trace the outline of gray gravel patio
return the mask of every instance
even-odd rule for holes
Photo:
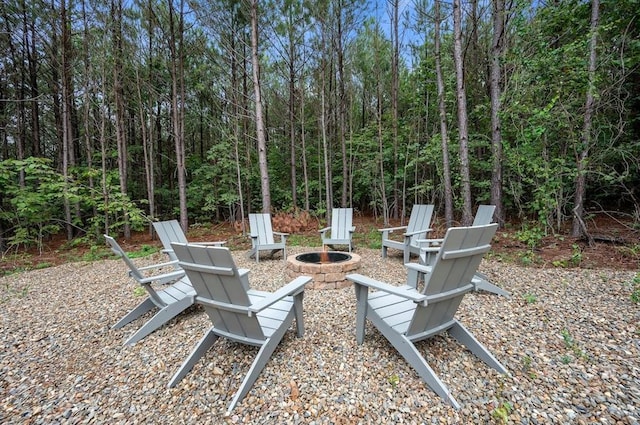
[[[121,343],[148,318],[149,314],[118,331],[109,328],[140,301],[122,260],[75,263],[0,277],[1,378],[0,423],[16,424],[95,423],[285,423],[326,424],[379,423],[442,424],[501,423],[496,414],[509,403],[508,424],[638,424],[640,420],[640,305],[631,302],[633,272],[611,270],[553,269],[526,268],[485,259],[480,268],[493,282],[512,293],[511,299],[481,292],[466,296],[457,317],[509,369],[511,376],[501,376],[448,337],[438,337],[417,344],[430,364],[463,407],[457,412],[432,392],[384,338],[368,323],[364,345],[355,344],[355,298],[353,288],[333,290],[306,290],[304,299],[305,337],[298,340],[292,327],[246,397],[230,415],[225,415],[227,404],[238,387],[258,349],[219,341],[175,388],[168,389],[166,384],[210,324],[200,307],[193,307],[131,348]],[[246,252],[233,251],[238,266],[250,268],[250,281],[253,288],[272,291],[285,284],[285,262],[279,258],[256,263],[246,257]],[[363,258],[360,273],[399,285],[406,276],[399,253],[383,260],[378,250],[360,248],[355,251]],[[164,260],[159,253],[136,262],[142,265]],[[311,250],[291,247],[290,255]]]

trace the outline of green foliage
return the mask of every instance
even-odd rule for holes
[[[568,348],[572,348],[575,344],[575,342],[569,331],[566,328],[561,331],[561,333],[565,346]]]
[[[82,261],[94,261],[102,259],[111,257],[112,253],[110,249],[101,244],[100,246],[96,245],[91,245],[89,251],[85,252],[82,257]]]
[[[524,223],[521,230],[515,233],[516,238],[521,242],[525,243],[530,251],[532,251],[538,247],[544,236],[544,233],[540,227],[535,226],[531,227],[526,223]]]
[[[571,258],[570,260],[572,265],[576,267],[579,267],[582,261],[582,251],[579,245],[575,244],[572,244],[572,253]]]
[[[530,379],[534,379],[538,376],[537,375],[532,369],[532,365],[533,361],[532,357],[528,355],[526,355],[522,357],[522,371],[528,375]]]
[[[0,209],[0,220],[8,224],[12,234],[7,238],[9,247],[17,250],[21,247],[28,248],[34,246],[41,250],[46,239],[62,230],[65,224],[69,224],[90,234],[96,235],[104,232],[105,222],[109,222],[109,231],[118,232],[127,222],[133,229],[140,229],[147,222],[138,206],[119,190],[119,186],[112,184],[117,178],[117,172],[110,172],[105,180],[107,184],[104,195],[97,196],[99,189],[91,188],[85,179],[95,175],[81,168],[76,168],[66,181],[62,175],[51,167],[51,161],[43,158],[30,157],[24,160],[7,160],[0,162],[0,183],[5,189],[5,201],[9,205]],[[88,217],[86,222],[79,221],[79,216],[75,215],[71,223],[66,223],[60,218],[64,216],[65,202],[81,212],[86,212]],[[25,184],[20,184],[21,176]]]
[[[126,254],[132,259],[145,257],[160,251],[159,247],[143,244],[140,249],[141,250],[131,252]]]
[[[287,239],[287,245],[294,246],[299,246],[314,247],[321,246],[321,240],[319,234],[314,236],[303,234],[291,234]]]
[[[532,304],[536,302],[537,300],[537,296],[534,294],[528,293],[523,295],[524,299],[525,300],[527,304]]]
[[[397,387],[400,381],[400,379],[398,375],[396,374],[392,374],[388,379],[388,381],[394,389]]]
[[[632,290],[631,297],[630,297],[632,302],[637,304],[640,303],[640,273],[636,273],[632,281]]]
[[[570,355],[566,355],[566,354],[561,356],[561,362],[566,365],[571,363],[573,360],[573,359]]]
[[[509,419],[509,415],[512,413],[513,409],[512,403],[505,399],[505,384],[504,379],[500,379],[499,382],[498,395],[499,393],[499,400],[502,399],[497,405],[491,412],[491,417],[495,420],[503,424],[507,424]]]
[[[569,331],[565,327],[561,332],[562,337],[566,348],[570,349],[577,358],[581,358],[586,359],[587,357],[586,353],[581,349],[572,336]],[[571,358],[570,356],[562,356],[565,357]]]
[[[3,208],[0,212],[0,220],[10,224],[13,233],[8,239],[8,246],[17,249],[21,246],[27,248],[35,244],[38,248],[42,249],[44,239],[60,230],[57,219],[61,214],[66,187],[63,178],[50,167],[51,161],[46,159],[30,157],[24,160],[7,160],[0,162],[0,185],[3,189],[8,202],[8,208]],[[20,184],[20,176],[23,176],[24,185]]]
[[[498,421],[503,424],[507,424],[509,419],[508,419],[513,409],[512,403],[506,402],[503,402],[491,412],[492,418]]]
[[[144,287],[140,286],[136,286],[133,290],[133,295],[137,297],[140,297],[145,296],[147,292]]]

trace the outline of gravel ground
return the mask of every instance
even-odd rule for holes
[[[291,328],[249,393],[230,415],[225,416],[226,406],[245,375],[258,349],[219,341],[174,389],[167,389],[168,381],[210,324],[200,307],[193,307],[133,347],[122,346],[123,340],[149,318],[149,314],[118,331],[109,328],[141,299],[133,294],[135,286],[121,260],[90,262],[79,262],[0,278],[1,378],[0,423],[272,423],[344,424],[349,423],[405,423],[446,424],[491,423],[536,424],[639,424],[640,416],[640,307],[630,301],[632,273],[612,270],[532,269],[484,260],[480,268],[495,283],[513,293],[509,299],[491,294],[475,293],[466,296],[457,316],[512,374],[504,377],[485,365],[447,335],[418,343],[419,349],[462,406],[455,411],[433,393],[370,323],[362,346],[355,344],[355,297],[352,289],[305,291],[304,307],[306,335],[299,340]],[[285,284],[283,260],[252,261],[242,252],[233,252],[239,267],[251,268],[250,281],[254,289],[273,290]],[[399,255],[382,260],[378,250],[357,249],[364,265],[359,272],[398,285],[406,277]],[[138,261],[141,266],[162,259],[159,254]],[[289,254],[302,253],[305,248],[292,247]],[[505,412],[505,422],[497,418],[499,412]]]

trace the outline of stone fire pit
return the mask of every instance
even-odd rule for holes
[[[313,252],[288,256],[287,259],[287,269],[286,274],[290,280],[302,275],[311,276],[314,280],[305,287],[309,289],[337,289],[349,286],[351,282],[345,279],[345,275],[354,271],[360,268],[361,258],[358,254],[329,251],[327,252]]]

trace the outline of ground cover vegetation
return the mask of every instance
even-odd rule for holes
[[[0,246],[4,261],[14,264],[23,253],[84,247],[83,255],[98,254],[102,233],[133,239],[155,219],[178,218],[193,234],[199,223],[229,236],[247,231],[243,219],[251,211],[268,211],[292,220],[308,213],[313,224],[325,221],[332,206],[350,206],[374,224],[363,233],[377,236],[374,226],[403,222],[414,203],[435,203],[443,226],[468,222],[477,203],[497,204],[496,218],[519,249],[518,261],[536,264],[542,247],[566,246],[566,254],[549,261],[558,268],[585,264],[585,248],[614,243],[617,260],[638,259],[640,164],[640,42],[636,0],[543,2],[484,0],[443,2],[283,1],[104,2],[60,1],[3,2],[0,11]]]

